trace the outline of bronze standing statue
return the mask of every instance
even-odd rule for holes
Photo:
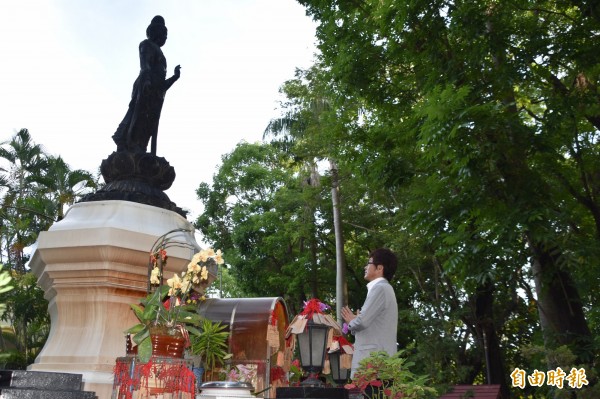
[[[140,73],[134,84],[128,111],[112,137],[118,148],[101,162],[100,170],[106,184],[97,191],[84,197],[80,202],[117,200],[135,202],[167,209],[186,217],[188,213],[171,201],[164,191],[170,188],[176,176],[174,169],[165,158],[156,155],[156,142],[160,116],[166,92],[180,76],[180,66],[175,67],[174,75],[166,80],[166,60],[161,50],[167,39],[167,30],[164,19],[160,16],[155,16],[146,30],[147,40],[142,41],[139,46],[140,66]],[[147,152],[148,143],[151,139],[151,152]]]
[[[118,152],[146,153],[148,144],[151,138],[151,153],[156,156],[156,145],[159,120],[166,92],[180,76],[180,65],[176,66],[172,77],[165,79],[167,64],[161,48],[166,43],[167,33],[164,18],[160,16],[155,16],[146,30],[147,39],[141,42],[139,46],[140,68],[139,76],[134,83],[131,100],[126,114],[113,136]]]

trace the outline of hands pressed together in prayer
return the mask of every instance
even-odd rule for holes
[[[341,313],[342,316],[345,322],[348,323],[358,316],[360,312],[358,309],[356,312],[356,314],[352,312],[352,310],[347,306],[346,306],[342,308]]]

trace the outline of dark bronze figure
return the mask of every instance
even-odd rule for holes
[[[165,93],[180,76],[180,66],[175,67],[174,75],[166,80],[166,60],[161,50],[167,39],[167,30],[164,20],[161,16],[155,16],[146,31],[147,39],[139,44],[140,72],[133,86],[132,96],[127,113],[113,136],[118,149],[101,162],[100,170],[106,184],[99,190],[84,197],[80,202],[119,200],[141,203],[174,211],[185,217],[187,213],[170,200],[164,191],[171,187],[176,175],[174,169],[165,158],[156,156],[156,143],[159,121]],[[151,139],[151,153],[147,152],[148,143]]]
[[[117,145],[117,152],[146,153],[148,144],[151,138],[151,153],[156,156],[156,145],[159,120],[166,92],[180,76],[180,65],[176,66],[172,77],[166,79],[166,60],[161,50],[167,39],[167,30],[163,17],[155,15],[146,31],[147,39],[141,42],[139,46],[140,68],[140,73],[133,86],[132,96],[127,113],[115,132],[113,139]]]

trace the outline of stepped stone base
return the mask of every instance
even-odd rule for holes
[[[175,237],[178,241],[188,243],[188,247],[174,247],[169,249],[169,260],[165,270],[165,279],[184,270],[193,254],[199,247],[193,235],[193,225],[180,215],[162,208],[126,201],[93,201],[73,205],[62,220],[52,225],[48,231],[40,233],[37,247],[30,262],[31,271],[38,277],[38,284],[44,291],[49,304],[51,326],[48,340],[33,364],[28,367],[28,371],[40,371],[81,374],[85,390],[95,392],[99,399],[111,399],[114,369],[116,358],[125,355],[126,344],[124,331],[138,322],[130,306],[146,295],[148,272],[149,250],[158,237],[170,231],[181,230]]]
[[[97,399],[95,392],[82,391],[82,375],[69,373],[39,372],[12,370],[0,370],[0,397],[3,399]]]

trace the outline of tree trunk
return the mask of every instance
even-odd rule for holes
[[[310,285],[312,298],[319,298],[318,287],[318,275],[317,246],[316,242],[314,238],[310,238],[310,257],[312,266],[311,271],[311,281]]]
[[[590,363],[594,357],[594,353],[589,349],[592,342],[592,336],[585,317],[581,300],[574,282],[567,270],[562,269],[557,263],[561,253],[555,248],[546,250],[542,244],[529,242],[530,247],[533,253],[532,268],[538,302],[538,311],[546,348],[551,350],[561,346],[566,345],[577,357],[576,363]],[[562,365],[556,364],[549,364],[550,369]]]
[[[333,159],[330,159],[330,168],[332,183],[331,194],[332,192],[333,214],[334,228],[336,248],[336,316],[339,323],[342,324],[343,320],[341,313],[341,309],[348,304],[348,299],[347,284],[345,276],[345,258],[343,233],[341,223],[341,219],[339,191],[339,182],[337,164]]]
[[[313,205],[306,205],[306,217],[314,227],[311,229],[312,233],[309,238],[310,248],[310,255],[312,267],[311,280],[311,288],[312,298],[319,298],[318,287],[318,245],[316,239],[316,235],[314,231],[315,221],[315,210]],[[312,187],[320,187],[320,178],[315,160],[310,162],[309,167],[310,174],[307,180],[309,185]]]
[[[486,367],[486,378],[488,384],[500,384],[501,390],[502,398],[510,398],[510,390],[506,378],[507,374],[505,368],[502,350],[499,339],[496,333],[496,327],[494,321],[493,306],[495,286],[490,282],[486,282],[483,286],[479,286],[476,293],[475,303],[476,307],[476,320],[478,339],[484,350],[485,363]]]

